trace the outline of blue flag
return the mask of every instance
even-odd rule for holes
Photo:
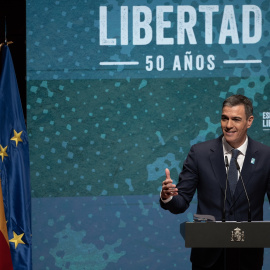
[[[15,72],[10,51],[6,44],[1,48],[2,54],[1,59],[2,63],[1,67],[0,88],[0,172],[6,221],[7,221],[8,236],[13,266],[14,270],[32,270],[32,244],[31,221],[31,199],[30,176],[29,150],[27,133]]]

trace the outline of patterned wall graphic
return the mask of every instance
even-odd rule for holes
[[[139,2],[109,0],[98,1],[90,0],[40,1],[27,0],[27,107],[33,205],[33,268],[73,270],[88,269],[190,269],[189,253],[179,232],[179,223],[191,220],[196,209],[196,196],[187,212],[176,216],[161,209],[158,203],[165,167],[170,168],[172,178],[176,180],[191,145],[221,135],[220,122],[221,105],[225,97],[235,93],[244,94],[252,100],[255,108],[255,121],[249,132],[251,137],[269,145],[270,117],[270,86],[269,73],[270,47],[269,43],[270,9],[268,1],[149,1],[143,0]],[[269,250],[265,249],[265,269],[269,269],[270,261]],[[265,218],[270,219],[268,201],[265,205]]]

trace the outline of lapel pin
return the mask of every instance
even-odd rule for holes
[[[251,164],[255,164],[255,158],[252,158],[251,160]]]

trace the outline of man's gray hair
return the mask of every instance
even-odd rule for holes
[[[240,105],[244,105],[245,109],[246,119],[253,115],[253,107],[252,103],[246,96],[240,95],[233,95],[229,97],[223,102],[223,105],[222,109],[225,106],[233,107],[234,106]]]

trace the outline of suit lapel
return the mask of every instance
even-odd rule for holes
[[[254,163],[251,161],[256,159],[256,153],[257,151],[255,147],[254,146],[252,139],[248,138],[248,145],[244,162],[241,172],[242,177],[245,187],[247,188],[249,182],[252,178],[252,177],[256,164],[252,164]],[[243,184],[241,179],[238,180],[238,181],[234,195],[234,202],[235,202],[239,199],[240,195],[244,192]]]
[[[210,155],[210,159],[213,171],[217,180],[218,180],[221,187],[223,193],[225,198],[226,182],[226,170],[224,160],[223,148],[222,143],[222,137],[224,136],[220,136],[217,140],[216,142],[218,142],[209,150],[211,151]],[[227,188],[227,200],[230,205],[231,203],[231,198],[229,190],[229,185]]]

